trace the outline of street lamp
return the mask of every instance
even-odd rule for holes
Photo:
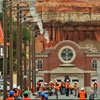
[[[36,93],[36,67],[35,54],[35,35],[41,32],[39,31],[41,30],[35,30],[37,31],[33,31],[32,36],[32,79],[33,79],[32,83],[34,86],[34,90]],[[49,32],[45,31],[45,35],[44,35],[47,40],[48,44],[49,42],[49,38],[48,33]]]

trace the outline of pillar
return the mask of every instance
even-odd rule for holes
[[[87,92],[90,92],[91,88],[91,74],[89,73],[84,73],[84,87]]]
[[[50,73],[45,73],[44,76],[44,82],[45,82],[49,83],[50,81]]]

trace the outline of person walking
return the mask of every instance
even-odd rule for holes
[[[77,91],[78,87],[77,89],[77,83],[75,81],[74,86],[75,95],[73,96],[77,96]]]
[[[63,80],[61,82],[61,95],[64,95],[65,93],[65,84]]]
[[[66,96],[69,96],[69,80],[67,80],[66,85]]]
[[[81,91],[79,91],[78,96],[79,100],[86,100],[87,96],[87,94],[84,90],[84,88],[81,88]]]
[[[12,89],[9,93],[9,97],[5,100],[15,100],[13,96],[14,95],[14,91]]]
[[[97,81],[95,81],[94,86],[94,95],[97,95],[97,87],[98,89]]]
[[[56,83],[55,90],[56,99],[58,99],[58,92],[60,89],[59,90],[59,85],[60,84]]]

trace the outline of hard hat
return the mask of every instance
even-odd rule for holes
[[[40,95],[43,96],[46,94],[43,92],[42,91]]]
[[[75,82],[76,84],[76,81]]]
[[[20,100],[23,98],[21,97],[16,98],[19,100]]]
[[[68,79],[67,82],[69,81]]]
[[[20,86],[19,86],[16,88],[20,89]]]
[[[51,81],[50,81],[51,83],[53,82]]]
[[[46,98],[48,98],[48,95],[46,94],[43,96]]]
[[[29,93],[26,91],[24,91],[24,95],[27,94]]]
[[[63,81],[62,79],[61,81]]]
[[[97,82],[96,80],[95,82]]]
[[[81,90],[84,90],[84,88],[81,88]]]
[[[12,89],[9,93],[9,95],[14,95],[14,91]]]
[[[17,88],[17,85],[15,84],[13,84],[13,88]]]

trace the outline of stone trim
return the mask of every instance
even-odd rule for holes
[[[65,46],[63,47],[59,50],[58,55],[59,59],[64,63],[70,63],[75,60],[76,56],[76,52],[75,51],[72,47],[68,46]],[[67,49],[66,48],[70,49],[72,51],[73,55],[72,59],[68,61],[64,61],[61,56],[61,53],[63,49]]]
[[[48,50],[56,50],[56,48],[60,45],[64,43],[70,43],[74,45],[78,48],[80,49],[81,47],[76,43],[70,40],[64,40],[56,44],[54,48],[45,48]]]
[[[100,52],[87,52],[86,55],[88,57],[100,57]]]

